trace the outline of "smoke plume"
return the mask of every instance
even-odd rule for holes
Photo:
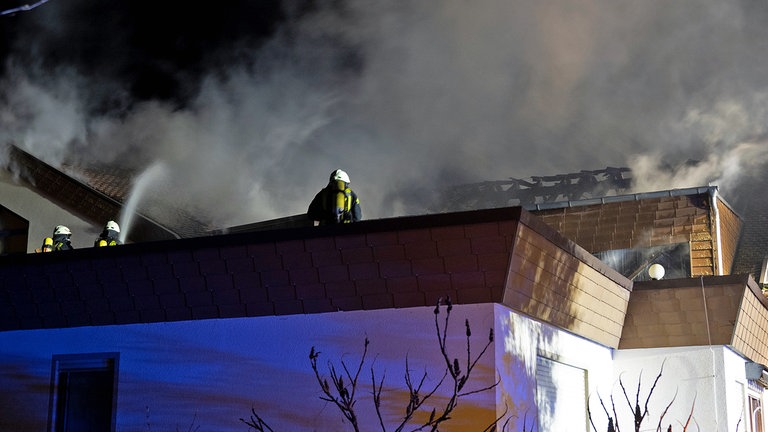
[[[14,143],[51,163],[112,164],[141,171],[158,160],[168,168],[167,183],[153,191],[167,201],[221,227],[303,213],[332,170],[341,167],[349,173],[367,219],[422,213],[443,188],[461,183],[563,173],[614,166],[630,166],[638,191],[719,184],[732,189],[766,164],[768,52],[764,22],[768,5],[759,2],[590,0],[568,1],[500,0],[420,2],[404,1],[294,2],[233,2],[209,9],[172,0],[160,12],[145,2],[104,2],[97,7],[82,0],[52,0],[32,11],[1,18],[7,36],[3,76],[0,82],[0,144]]]

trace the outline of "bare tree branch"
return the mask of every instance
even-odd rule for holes
[[[465,320],[466,335],[467,341],[467,355],[466,370],[463,374],[457,357],[452,362],[448,353],[446,341],[448,324],[452,308],[452,304],[448,296],[443,302],[442,298],[438,301],[434,311],[435,315],[435,326],[437,334],[438,343],[445,363],[447,372],[451,377],[453,381],[453,387],[451,396],[439,415],[435,415],[435,409],[429,420],[414,430],[429,430],[433,432],[437,431],[440,424],[445,421],[449,420],[452,412],[457,406],[459,398],[467,394],[471,394],[475,392],[464,393],[460,393],[464,386],[468,381],[470,375],[479,360],[493,342],[493,330],[491,329],[488,342],[477,357],[473,360],[471,354],[471,345],[470,341],[471,331],[468,321]],[[441,304],[446,304],[446,315],[441,329],[440,322],[438,318]],[[499,382],[485,389],[493,389]]]
[[[424,372],[417,386],[414,388],[410,373],[406,357],[406,376],[405,374],[406,385],[409,391],[409,401],[406,410],[406,414],[403,418],[400,424],[396,427],[395,431],[398,432],[402,431],[407,425],[413,417],[416,412],[435,394],[447,377],[448,372],[446,370],[436,385],[428,392],[421,397],[419,394],[427,376],[427,372]],[[432,410],[430,420],[434,418],[435,414],[435,409]]]
[[[386,432],[386,430],[381,413],[380,407],[381,405],[381,392],[382,392],[385,375],[383,373],[381,380],[377,382],[375,376],[375,371],[373,367],[371,367],[372,392],[376,414],[380,424],[382,432]]]
[[[506,417],[506,419],[502,426],[501,431],[505,431],[508,425],[512,418],[512,416],[507,416],[509,409],[508,405],[505,404],[505,408],[504,412],[495,419],[490,425],[485,428],[482,432],[495,432],[499,421],[500,421]]]
[[[659,422],[657,426],[657,432],[662,432],[661,429],[664,417],[665,417],[668,411],[674,402],[676,398],[677,394],[676,390],[675,394],[672,399],[663,411],[661,415],[660,414]],[[671,424],[669,427],[671,428]]]
[[[272,428],[257,414],[254,408],[252,408],[251,413],[250,420],[246,420],[240,417],[240,421],[244,423],[255,430],[259,432],[274,432]]]
[[[691,407],[691,410],[688,417],[686,422],[683,426],[683,432],[686,432],[690,423],[692,419],[696,401],[696,396],[694,396],[694,400]]]
[[[423,389],[427,378],[426,370],[417,380],[412,374],[407,356],[405,360],[406,366],[404,379],[408,397],[404,415],[394,431],[401,432],[412,423],[417,412],[423,411],[428,400],[429,402],[450,376],[451,388],[450,396],[444,406],[432,408],[427,420],[412,428],[411,432],[428,430],[432,432],[437,432],[440,425],[451,418],[451,414],[457,406],[460,398],[494,389],[501,381],[500,377],[495,383],[479,389],[462,391],[469,380],[470,375],[494,341],[493,327],[490,329],[488,341],[478,355],[473,357],[471,349],[471,329],[468,320],[465,320],[466,350],[466,359],[463,371],[458,358],[451,359],[448,352],[447,343],[448,326],[452,309],[450,298],[440,298],[434,310],[436,334],[440,352],[445,364],[443,374],[436,384],[428,390]],[[353,428],[355,432],[359,432],[359,420],[355,409],[358,381],[368,353],[369,341],[366,337],[362,355],[356,369],[350,368],[344,360],[340,360],[341,374],[331,360],[327,364],[327,378],[321,374],[318,367],[319,351],[312,347],[309,354],[310,364],[322,392],[320,399],[334,404]],[[385,374],[379,380],[372,365],[370,369],[371,374],[372,396],[377,419],[382,432],[387,431],[382,410],[382,398]],[[239,419],[244,423],[259,432],[274,432],[253,409],[250,420]],[[499,422],[505,417],[504,430],[509,423],[510,419],[506,410],[502,415],[494,420],[485,430],[495,430]],[[446,314],[444,320],[440,321],[441,305],[446,305]]]
[[[318,369],[317,362],[320,353],[312,346],[309,356],[312,369],[324,395],[321,399],[335,404],[342,414],[351,424],[355,432],[359,432],[359,427],[357,415],[354,408],[356,401],[355,396],[359,375],[366,358],[370,341],[366,336],[364,344],[364,350],[354,376],[350,373],[345,361],[341,361],[342,367],[349,381],[348,386],[344,381],[344,377],[338,374],[334,365],[329,360],[328,365],[328,369],[334,391],[332,391],[327,379],[322,377]]]

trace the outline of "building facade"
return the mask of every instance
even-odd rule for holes
[[[649,412],[642,426],[653,431],[659,421],[678,430],[691,417],[702,431],[762,430],[768,303],[751,275],[729,275],[740,231],[739,219],[710,188],[705,188],[527,210],[517,207],[366,221],[344,226],[283,228],[191,238],[134,243],[114,248],[88,248],[53,254],[21,254],[3,257],[0,268],[0,430],[188,430],[246,430],[250,415],[258,414],[275,430],[343,430],[351,425],[325,396],[311,366],[311,353],[319,352],[316,363],[320,377],[333,383],[331,367],[348,381],[358,375],[355,406],[362,429],[394,429],[403,419],[417,383],[423,383],[418,400],[436,389],[408,424],[428,423],[432,407],[439,414],[459,394],[459,403],[441,430],[483,430],[497,419],[504,430],[605,431],[612,416],[626,429],[633,420],[622,395],[648,397]],[[661,256],[683,277],[643,282],[638,276]],[[450,382],[470,372],[459,391]],[[614,251],[622,251],[623,259],[607,264]],[[378,387],[382,396],[377,408],[372,396]],[[602,408],[616,400],[615,411]],[[448,298],[453,308],[447,322]]]

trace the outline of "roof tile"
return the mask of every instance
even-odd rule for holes
[[[398,277],[390,278],[386,279],[386,290],[391,293],[398,294],[398,293],[417,292],[418,290],[418,280],[416,276],[409,276],[405,277]]]

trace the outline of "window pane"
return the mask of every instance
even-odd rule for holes
[[[61,372],[59,380],[60,385],[59,394],[59,403],[57,409],[57,432],[74,431],[111,431],[111,423],[113,375],[109,370],[96,371],[83,371]]]
[[[541,429],[562,432],[586,432],[588,425],[587,415],[586,384],[586,370],[538,356],[537,361],[536,379],[537,383],[537,398],[539,409],[539,418]]]
[[[665,279],[685,278],[690,277],[690,245],[686,243],[674,244],[643,248],[601,251],[594,254],[599,259],[623,275],[635,281],[643,281],[650,280],[647,270],[651,264],[658,263],[665,267]]]
[[[114,418],[116,364],[117,354],[97,354],[93,356],[54,356],[52,390],[51,394],[53,411],[51,415],[51,432],[101,432],[113,430]]]
[[[749,399],[752,427],[752,432],[763,432],[763,423],[762,416],[761,401],[754,397],[750,396]]]

